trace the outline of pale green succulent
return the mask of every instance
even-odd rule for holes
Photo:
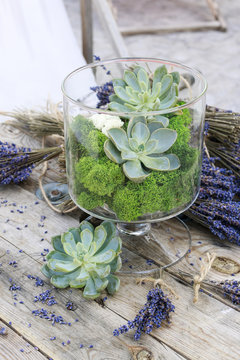
[[[109,159],[119,164],[123,164],[123,171],[126,177],[132,181],[138,183],[143,181],[146,177],[150,175],[151,170],[160,171],[165,171],[174,170],[180,167],[180,162],[178,158],[175,154],[164,154],[173,145],[177,138],[177,132],[174,130],[162,128],[160,123],[158,121],[147,124],[144,117],[138,117],[130,120],[128,126],[127,133],[121,128],[113,128],[108,131],[109,139],[105,141],[104,146],[105,153]]]
[[[83,221],[78,228],[71,228],[68,232],[52,237],[52,244],[55,250],[51,252],[47,255],[47,263],[41,268],[44,275],[51,279],[51,283],[56,287],[61,288],[65,288],[69,286],[75,288],[84,288],[83,297],[93,299],[99,297],[102,290],[106,289],[111,294],[118,290],[121,281],[113,273],[117,271],[121,268],[121,259],[119,255],[121,251],[121,240],[116,234],[116,229],[114,224],[105,220],[101,225],[95,228],[88,221]]]
[[[166,66],[162,65],[155,70],[152,80],[143,67],[137,66],[132,71],[128,70],[125,70],[123,79],[113,79],[114,94],[110,96],[109,110],[120,112],[142,112],[157,111],[167,109],[176,105],[178,100],[178,85],[180,80],[180,76],[178,72],[168,73]],[[165,117],[160,117],[159,121],[163,120],[163,125],[164,127],[168,126],[168,119]]]

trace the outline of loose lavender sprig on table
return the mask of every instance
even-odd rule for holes
[[[34,168],[43,162],[51,159],[59,155],[62,151],[62,147],[57,147],[47,148],[36,150],[31,150],[30,148],[22,147],[18,147],[14,144],[11,144],[7,142],[0,142],[0,184],[5,185],[11,183],[11,182],[16,184],[21,182],[25,180],[29,177],[32,172],[33,167]]]
[[[174,311],[175,307],[170,300],[159,287],[149,290],[147,297],[147,301],[143,308],[139,312],[136,316],[133,321],[128,321],[126,326],[124,325],[113,331],[113,336],[119,336],[119,335],[127,332],[131,329],[136,329],[134,336],[134,340],[139,340],[142,333],[150,334],[154,327],[159,328],[161,327],[163,322],[170,323],[170,313]]]

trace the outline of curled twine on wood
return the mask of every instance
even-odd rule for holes
[[[142,285],[145,281],[149,282],[153,282],[153,286],[156,287],[158,287],[157,286],[166,288],[171,294],[175,296],[176,299],[179,299],[179,297],[175,291],[170,286],[166,284],[162,278],[155,279],[151,277],[145,277],[141,278],[137,278],[136,281],[137,284]]]
[[[69,213],[78,208],[79,207],[75,206],[69,209],[65,210],[61,210],[56,207],[53,205],[52,204],[48,198],[45,191],[43,187],[42,180],[47,171],[48,165],[48,161],[45,161],[43,168],[38,180],[40,190],[41,190],[43,197],[46,202],[51,209],[58,213],[63,214]],[[45,145],[45,136],[42,140],[42,147],[46,146]],[[62,150],[63,149],[63,145],[61,145]]]
[[[212,254],[206,253],[207,259],[205,258],[202,263],[200,270],[200,275],[195,275],[193,279],[194,283],[193,286],[194,294],[193,303],[195,303],[198,301],[200,286],[201,288],[201,284],[204,280],[208,272],[209,272],[216,257],[216,254],[214,253]]]

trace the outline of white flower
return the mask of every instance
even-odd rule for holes
[[[123,126],[124,122],[118,116],[114,116],[102,114],[94,114],[89,118],[97,129],[103,131],[101,132],[107,136],[108,136],[108,130],[112,128],[120,128]]]

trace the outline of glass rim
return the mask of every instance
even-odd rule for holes
[[[154,116],[160,115],[168,113],[173,113],[182,109],[187,108],[191,105],[197,102],[206,92],[208,86],[206,78],[202,75],[200,71],[196,69],[175,61],[154,58],[130,57],[123,57],[121,58],[116,58],[100,61],[96,61],[78,68],[74,70],[65,77],[62,83],[61,88],[64,97],[69,101],[85,110],[98,113],[103,114],[122,117],[137,116]],[[118,112],[92,107],[86,105],[81,101],[76,100],[67,94],[66,87],[66,82],[70,79],[76,74],[87,69],[91,69],[100,66],[120,62],[118,63],[127,62],[135,62],[158,62],[165,65],[172,65],[186,70],[193,74],[201,80],[203,84],[203,89],[200,94],[184,104],[176,107],[156,111],[146,112]]]

